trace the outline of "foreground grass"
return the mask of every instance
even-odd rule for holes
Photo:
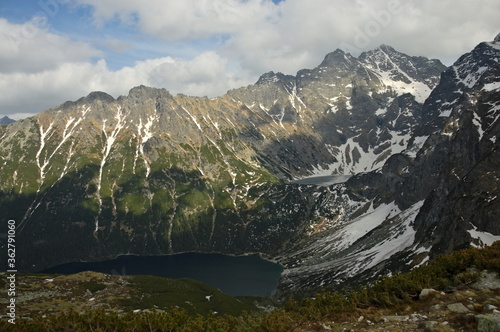
[[[480,274],[474,271],[487,270],[500,273],[500,241],[484,249],[471,248],[444,255],[438,256],[427,265],[419,267],[408,273],[382,278],[370,286],[360,287],[347,293],[333,292],[320,292],[312,298],[306,298],[299,301],[290,299],[282,307],[266,313],[250,313],[246,311],[229,314],[193,314],[182,308],[172,308],[166,311],[148,311],[119,313],[103,309],[96,309],[78,313],[72,310],[45,317],[38,316],[32,319],[17,319],[16,325],[8,324],[6,320],[0,321],[0,331],[159,331],[296,331],[307,330],[323,321],[349,319],[359,312],[388,312],[392,309],[411,305],[418,306],[420,291],[425,288],[432,288],[439,291],[451,292],[475,281]],[[147,309],[154,305],[155,301],[166,301],[167,296],[171,290],[167,287],[158,291],[156,279],[136,279],[137,286],[140,291],[151,295],[149,302],[143,304]],[[132,295],[130,305],[138,300]]]

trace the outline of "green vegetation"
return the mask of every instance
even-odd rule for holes
[[[351,296],[356,303],[361,304],[388,307],[395,305],[407,303],[416,299],[423,288],[431,288],[443,291],[449,291],[453,289],[472,282],[478,278],[478,274],[470,270],[473,266],[476,270],[487,270],[500,273],[500,242],[496,242],[492,246],[483,249],[471,248],[444,255],[439,255],[428,264],[417,268],[408,273],[400,274],[390,277],[383,277],[371,287],[360,287],[357,291],[352,293]]]
[[[8,324],[6,320],[0,321],[0,330],[15,331],[159,331],[302,331],[327,318],[334,321],[340,318],[368,308],[385,310],[418,303],[426,300],[419,300],[418,295],[423,288],[431,288],[447,292],[458,289],[476,280],[479,274],[473,271],[488,270],[500,273],[500,242],[496,242],[492,246],[481,249],[471,248],[445,255],[438,256],[427,265],[419,267],[408,273],[382,278],[370,286],[364,286],[346,293],[334,292],[320,292],[313,297],[299,300],[288,299],[281,307],[265,313],[242,311],[243,307],[230,314],[217,314],[210,311],[202,315],[183,308],[174,307],[164,311],[152,309],[135,312],[120,313],[98,309],[78,313],[72,310],[43,318],[39,316],[32,319],[18,319],[15,326]],[[212,301],[201,301],[192,305],[201,306],[209,302],[213,305],[217,303],[229,309],[237,300],[221,293],[215,294],[212,288],[195,281],[183,279],[178,282],[159,278],[142,276],[133,278],[131,285],[137,290],[137,294],[132,294],[130,305],[134,303],[144,308],[155,308],[164,305],[173,305],[175,299],[179,303],[187,296],[200,293],[214,296]],[[135,298],[138,294],[142,294],[143,300]]]
[[[0,161],[13,161],[5,163],[0,176],[0,203],[4,215],[19,222],[23,221],[22,230],[26,235],[19,240],[24,251],[18,253],[19,268],[32,271],[78,259],[92,260],[129,251],[139,254],[169,253],[189,251],[234,253],[255,252],[271,253],[281,249],[286,240],[297,237],[307,216],[308,208],[304,207],[298,212],[293,209],[280,207],[289,203],[280,193],[287,187],[264,168],[256,167],[257,161],[246,163],[245,151],[249,148],[239,141],[234,130],[227,130],[222,138],[179,144],[166,136],[161,144],[141,147],[146,154],[138,154],[138,146],[142,143],[136,135],[120,135],[103,163],[103,146],[107,143],[100,124],[95,127],[96,131],[81,135],[81,139],[62,141],[61,132],[51,131],[49,137],[41,145],[38,119],[29,119],[34,123],[25,130],[18,130],[13,137],[10,148],[0,151]],[[299,194],[289,198],[303,206],[311,203]],[[269,226],[274,223],[278,226],[270,233]],[[39,165],[44,165],[42,182]],[[23,156],[18,162],[13,156]]]
[[[199,314],[208,315],[217,312],[230,314],[234,316],[240,315],[243,310],[252,311],[257,309],[250,303],[245,301],[241,301],[230,296],[213,287],[207,285],[198,281],[186,278],[176,279],[172,279],[150,276],[132,276],[130,282],[133,290],[128,299],[119,303],[126,308],[133,309],[151,309],[158,308],[163,309],[174,308],[174,307],[185,310],[189,314]]]
[[[97,281],[92,281],[83,282],[82,285],[83,288],[88,290],[93,293],[105,289],[106,287],[104,284],[96,282]]]

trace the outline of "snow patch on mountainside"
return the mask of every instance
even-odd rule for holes
[[[492,244],[496,241],[500,241],[500,236],[494,235],[488,232],[484,232],[478,231],[476,226],[473,225],[473,229],[469,230],[468,231],[468,232],[472,238],[478,240],[479,244],[471,244],[477,247],[488,246]]]
[[[428,138],[428,136],[415,136],[414,139],[413,144],[405,150],[404,149],[404,154],[405,154],[412,158],[415,158],[418,152],[423,146]]]
[[[492,82],[494,83],[489,83],[484,85],[483,90],[488,92],[500,89],[500,82]]]
[[[373,207],[373,201],[367,211],[361,216],[355,219],[340,230],[335,236],[341,241],[335,247],[339,250],[345,249],[372,230],[380,225],[384,221],[393,217],[401,212],[394,202],[387,204],[382,204],[376,208]]]
[[[410,93],[414,96],[416,101],[420,103],[424,103],[427,98],[430,94],[432,90],[425,84],[421,82],[416,81],[406,76],[411,82],[408,83],[398,80],[393,79],[391,74],[388,72],[380,71],[376,71],[376,73],[379,77],[385,86],[389,88],[394,90],[399,96],[406,93]]]
[[[326,231],[322,237],[316,238],[306,247],[294,253],[295,260],[282,273],[283,284],[289,284],[291,288],[296,288],[293,284],[296,278],[301,279],[305,287],[315,287],[336,284],[353,277],[389,260],[395,255],[412,248],[415,244],[416,231],[413,226],[415,219],[424,203],[423,199],[402,212],[394,202],[375,206],[373,202],[369,202],[369,207],[362,215],[349,221],[339,221]],[[302,280],[304,273],[309,276],[307,281]],[[425,248],[418,248],[420,252],[429,251]]]
[[[432,91],[432,87],[411,77],[407,72],[398,65],[399,61],[394,54],[390,55],[381,47],[369,56],[365,64],[379,79],[386,89],[390,89],[394,91],[399,95],[410,93],[414,96],[417,102],[422,103],[426,100]],[[408,59],[403,59],[413,68],[415,68],[412,62]],[[404,80],[400,79],[404,76]]]
[[[412,226],[413,222],[424,202],[424,200],[416,203],[409,208],[398,215],[397,219],[402,222],[393,224],[386,233],[389,235],[375,246],[367,250],[362,251],[362,255],[358,258],[357,262],[358,264],[354,266],[351,273],[353,275],[362,270],[367,270],[388,259],[398,252],[400,252],[409,247],[414,243],[415,235],[415,231]]]
[[[376,154],[374,151],[377,147],[369,148],[366,152],[357,140],[357,136],[350,138],[343,144],[337,147],[325,143],[325,147],[329,152],[338,162],[328,165],[312,165],[313,169],[308,177],[313,176],[342,175],[352,175],[371,171],[381,167],[386,160],[390,155],[403,152],[407,148],[411,135],[407,133],[401,133],[394,131],[390,131],[391,139],[380,144],[390,143],[387,148],[380,150]],[[419,138],[414,144],[423,144]]]
[[[461,84],[462,83],[469,88],[472,88],[477,82],[481,77],[484,72],[489,68],[484,66],[483,67],[479,67],[476,72],[472,72],[467,74],[468,75],[464,78],[460,79]]]
[[[300,251],[309,252],[316,252],[320,256],[328,255],[335,252],[336,253],[348,248],[371,231],[382,224],[386,220],[395,216],[401,212],[394,202],[387,204],[381,204],[375,208],[371,201],[368,210],[360,216],[350,221],[340,222],[332,226],[330,233],[310,244],[310,246]],[[360,204],[352,202],[348,205]]]
[[[103,173],[103,170],[109,156],[112,148],[116,140],[119,133],[125,126],[125,115],[124,117],[121,110],[121,106],[118,106],[116,110],[116,114],[114,118],[117,122],[109,135],[106,129],[107,127],[106,125],[107,119],[104,119],[102,123],[102,132],[105,137],[105,141],[103,145],[102,152],[102,157],[99,170],[98,177],[97,190],[96,190],[98,201],[99,207],[98,214],[95,219],[95,228],[94,233],[98,232],[99,222],[99,217],[102,210],[102,204],[101,189]]]

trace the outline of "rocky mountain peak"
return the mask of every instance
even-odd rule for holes
[[[0,119],[0,123],[1,125],[5,125],[15,122],[15,120],[8,118],[10,117],[5,116],[4,117]]]
[[[346,54],[345,52],[340,49],[338,49],[333,52],[327,54],[322,62],[319,67],[337,67],[342,64],[348,62],[353,59],[354,59],[350,54]]]
[[[100,91],[93,91],[86,96],[78,99],[79,100],[73,101],[67,101],[61,105],[63,109],[69,109],[77,105],[84,105],[84,104],[88,105],[98,103],[98,102],[106,104],[111,103],[115,101],[114,97],[104,92]]]
[[[494,42],[484,42],[479,44],[470,52],[463,55],[454,63],[451,70],[447,73],[443,73],[448,79],[455,82],[460,85],[462,90],[474,89],[476,85],[481,84],[483,85],[497,81],[497,75],[500,70],[498,64],[500,60],[500,46],[498,42],[492,41]]]
[[[500,33],[498,33],[494,39],[495,44],[496,43],[500,43]]]
[[[162,88],[157,88],[149,87],[142,85],[141,85],[131,89],[127,97],[131,99],[153,99],[158,97],[173,98],[173,96],[166,89]]]
[[[385,44],[381,44],[375,51],[382,51],[386,53],[399,53],[394,48],[390,46]]]
[[[269,124],[259,128],[265,137],[287,137],[290,132],[296,132],[299,137],[287,142],[283,140],[272,146],[275,163],[280,166],[286,164],[292,177],[311,175],[328,169],[329,174],[352,174],[362,171],[368,171],[381,165],[391,153],[404,149],[408,141],[408,132],[419,120],[419,106],[429,95],[431,88],[422,82],[438,82],[440,71],[444,66],[431,61],[427,64],[428,70],[414,75],[415,79],[407,79],[405,84],[392,78],[378,66],[378,62],[364,62],[339,49],[326,55],[321,64],[315,68],[299,70],[295,77],[272,72],[262,75],[257,84],[228,92],[232,100],[239,101],[251,110],[255,118],[247,118],[254,125],[262,123],[262,119],[272,119]],[[399,65],[392,65],[393,77],[405,75],[401,67],[411,67],[406,56],[396,60]],[[287,156],[293,151],[298,154],[302,151],[311,151],[318,148],[314,154],[310,153],[304,154],[293,162],[288,161]],[[375,162],[362,162],[372,151],[377,157]],[[375,121],[379,123],[378,133],[371,130]],[[400,53],[386,46],[387,53],[391,49],[391,55]],[[303,130],[309,125],[314,126],[314,130],[306,130],[307,134]],[[388,54],[379,51],[385,55],[382,59],[387,62]],[[379,96],[376,101],[372,97],[375,93]]]
[[[417,102],[423,103],[430,93],[433,88],[438,84],[440,73],[444,71],[447,67],[442,64],[439,60],[432,60],[424,57],[416,56],[410,56],[404,53],[400,52],[389,46],[382,45],[375,50],[364,52],[359,56],[359,60],[366,66],[377,74],[384,84],[392,86],[398,94],[410,93],[415,96]]]
[[[99,100],[107,102],[111,102],[115,101],[114,97],[104,92],[100,91],[94,91],[85,97],[86,99],[87,100],[92,101]]]
[[[396,53],[400,53],[390,46],[383,44],[378,47],[372,50],[366,51],[361,53],[359,57],[360,61],[366,61],[371,58],[376,57],[376,59],[381,61],[385,59],[387,56],[387,54]]]
[[[288,81],[296,79],[294,77],[290,75],[286,75],[280,72],[274,73],[276,72],[270,71],[260,76],[258,80],[255,84],[257,85],[272,84],[280,82],[284,83]]]

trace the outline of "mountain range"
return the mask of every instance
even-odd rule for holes
[[[16,221],[17,260],[19,271],[38,271],[54,265],[77,260],[101,260],[121,254],[157,255],[190,251],[235,254],[259,252],[280,262],[285,267],[279,287],[280,294],[309,291],[323,287],[339,287],[420,266],[437,254],[473,245],[484,245],[500,239],[498,190],[500,91],[500,35],[491,42],[482,42],[448,68],[439,61],[407,55],[385,45],[356,57],[339,50],[329,53],[317,68],[300,70],[295,76],[271,72],[262,75],[255,84],[229,91],[224,96],[213,98],[172,95],[166,90],[139,86],[117,99],[103,92],[94,92],[76,101],[71,101],[0,128],[0,199],[2,228],[10,218]],[[328,176],[329,183],[314,184],[318,176]]]
[[[15,120],[8,118],[10,117],[5,116],[1,118],[0,119],[0,125],[5,125],[10,124],[14,122],[15,122]]]

